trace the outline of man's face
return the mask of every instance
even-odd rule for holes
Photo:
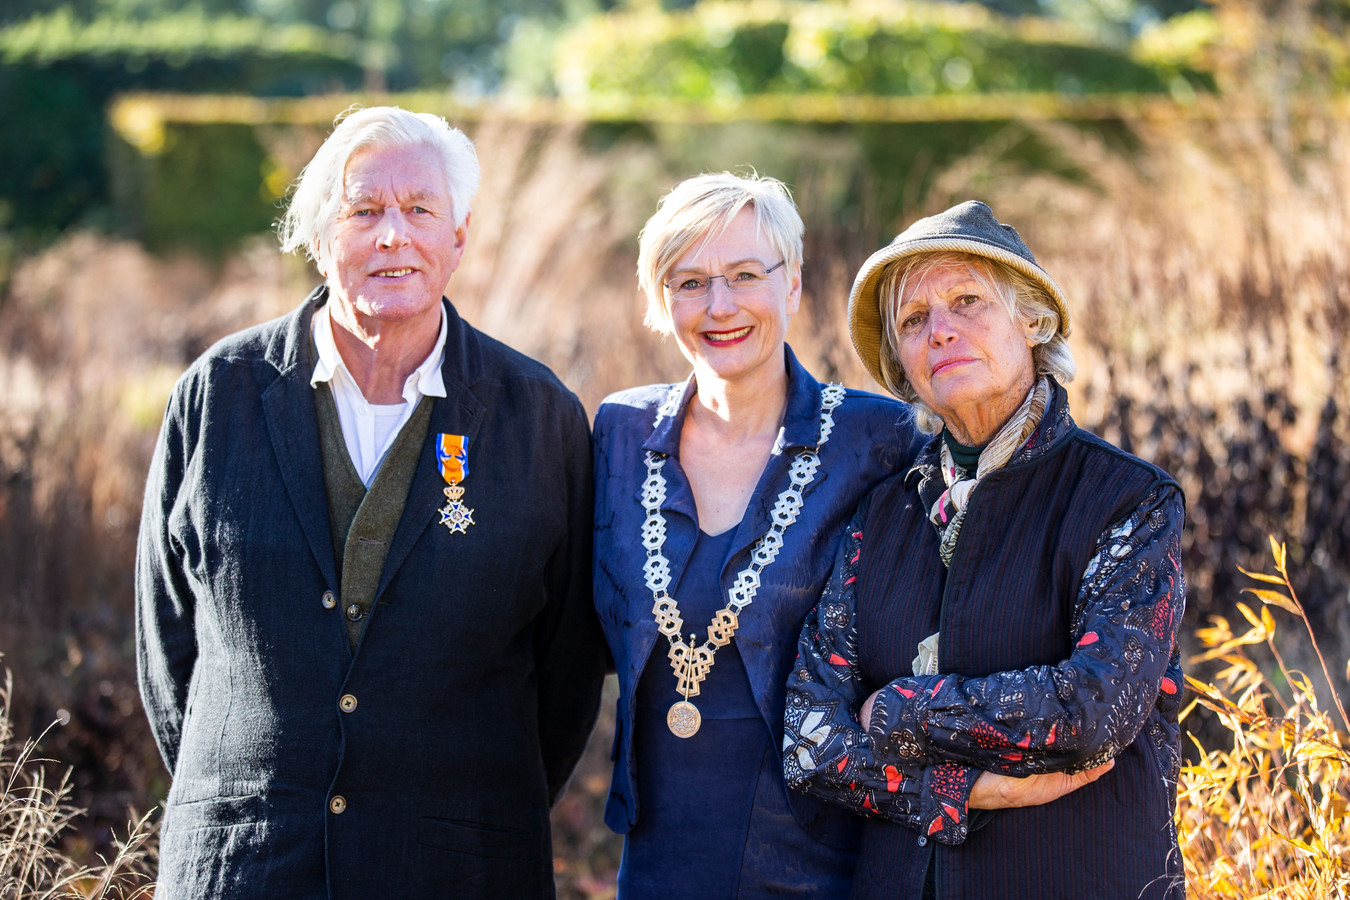
[[[346,167],[343,199],[329,238],[320,249],[319,264],[335,303],[366,330],[378,330],[379,324],[405,322],[437,314],[438,304],[465,248],[468,221],[456,228],[450,194],[439,155],[431,147],[370,147],[352,156]]]

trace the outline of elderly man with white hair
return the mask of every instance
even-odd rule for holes
[[[137,560],[137,649],[143,701],[172,781],[162,824],[159,898],[553,897],[549,816],[593,727],[607,657],[590,600],[592,486],[589,429],[580,403],[546,368],[468,326],[443,295],[465,249],[479,165],[470,140],[438,117],[385,107],[360,110],[344,117],[300,177],[281,227],[284,250],[307,252],[326,280],[290,315],[228,337],[194,362],[172,391],[148,480]]]

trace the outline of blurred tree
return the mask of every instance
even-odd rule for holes
[[[245,15],[249,12],[249,0],[160,0],[6,0],[0,7],[0,25],[21,21],[37,15],[66,11],[82,21],[102,17],[123,18],[142,20],[157,18],[166,14],[189,10],[202,12],[208,15],[233,14]]]
[[[1223,39],[1215,51],[1216,69],[1226,92],[1261,103],[1269,117],[1271,137],[1276,148],[1287,155],[1292,149],[1291,122],[1296,97],[1314,95],[1345,87],[1350,75],[1350,48],[1347,44],[1347,22],[1350,18],[1350,3],[1345,0],[1210,0]]]
[[[1034,15],[1057,19],[1088,27],[1103,37],[1121,42],[1126,41],[1151,24],[1184,13],[1206,8],[1208,0],[980,0],[982,5],[1009,15]]]
[[[551,52],[541,40],[511,50],[513,85],[539,93],[540,87],[515,80],[517,58],[532,62],[551,55],[554,61],[553,81],[544,86],[570,102],[609,104],[661,98],[732,101],[745,96],[803,94],[864,97],[1031,92],[1067,94],[1164,93],[1174,78],[1186,78],[1192,90],[1208,88],[1209,78],[1181,64],[1153,65],[1135,61],[1127,49],[1102,40],[1080,27],[1045,19],[1012,19],[972,4],[807,2],[803,0],[760,0],[754,3],[701,3],[689,11],[630,11],[589,19],[560,34]]]
[[[698,5],[698,0],[4,0],[0,5],[0,26],[22,21],[36,14],[67,10],[79,19],[105,18],[144,21],[186,11],[199,11],[209,16],[226,15],[256,16],[278,24],[311,24],[355,38],[362,47],[360,63],[366,71],[367,88],[394,90],[449,85],[469,94],[496,91],[509,64],[505,49],[521,28],[538,37],[592,15],[615,9],[637,12],[686,9]],[[1207,0],[981,0],[981,5],[1008,15],[1036,15],[1079,24],[1120,45],[1150,23],[1207,6]],[[1350,10],[1348,0],[1317,0],[1320,5]],[[534,47],[540,41],[533,37],[525,43]]]
[[[280,25],[309,23],[358,40],[368,88],[395,90],[451,84],[470,93],[494,91],[500,82],[503,47],[522,23],[551,29],[615,7],[639,4],[644,0],[4,0],[0,5],[0,26],[24,21],[36,15],[65,10],[81,21],[100,19],[146,21],[193,10],[209,16],[236,15],[261,18]]]
[[[1094,18],[1112,21],[1128,21],[1140,15],[1146,18],[1166,19],[1178,14],[1206,7],[1206,0],[979,0],[980,4],[1010,15],[1039,15],[1068,18]]]

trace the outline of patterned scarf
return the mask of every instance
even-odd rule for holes
[[[1034,388],[1008,421],[982,451],[973,477],[968,476],[966,470],[956,465],[945,440],[941,442],[941,471],[945,488],[937,498],[931,501],[929,517],[938,531],[940,538],[939,552],[944,565],[949,567],[964,518],[968,501],[977,484],[989,473],[1005,466],[1017,450],[1023,446],[1040,424],[1051,395],[1048,378],[1041,377]]]

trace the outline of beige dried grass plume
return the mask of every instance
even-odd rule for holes
[[[10,715],[13,676],[7,669],[0,692],[0,896],[12,900],[132,900],[154,894],[146,863],[146,843],[153,832],[149,814],[132,818],[125,841],[113,835],[116,852],[110,860],[100,857],[97,865],[83,864],[67,855],[61,844],[63,836],[84,812],[71,802],[70,770],[66,771],[52,787],[48,781],[48,770],[53,762],[36,756],[40,736],[17,744]]]

